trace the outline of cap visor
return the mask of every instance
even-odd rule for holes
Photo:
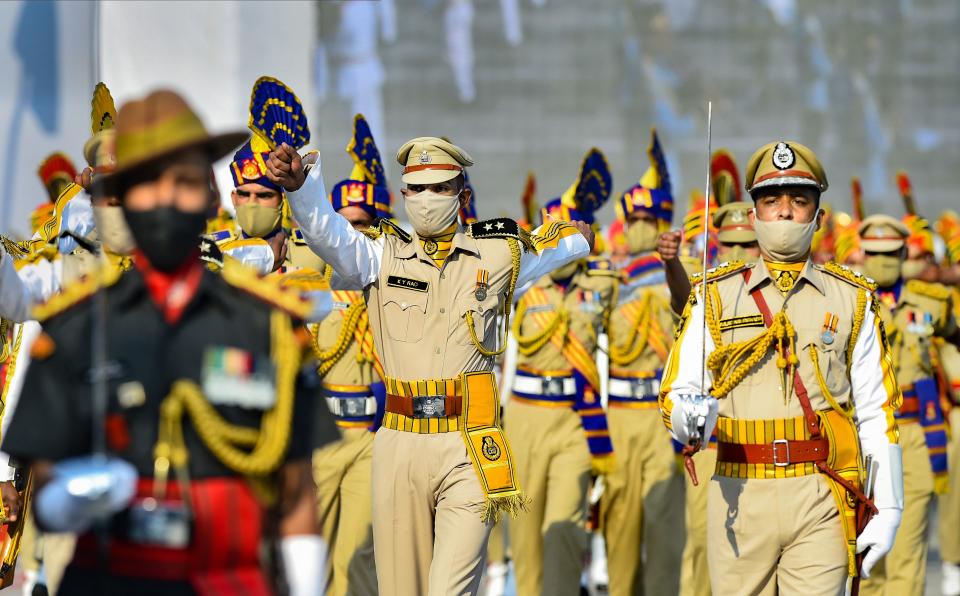
[[[808,178],[792,176],[777,177],[769,178],[756,184],[749,189],[750,193],[762,188],[778,186],[805,186],[821,190],[820,185],[814,180]]]
[[[904,246],[905,240],[894,238],[889,239],[861,240],[860,245],[864,251],[873,252],[890,252],[898,250]]]
[[[462,173],[462,171],[452,170],[440,170],[442,169],[432,170],[426,169],[412,172],[402,175],[401,179],[404,184],[436,184],[454,179]]]
[[[731,230],[719,232],[717,237],[720,242],[726,242],[741,243],[756,242],[757,238],[755,232],[751,230]]]

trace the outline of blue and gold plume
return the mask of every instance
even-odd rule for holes
[[[264,76],[256,80],[251,94],[249,127],[271,150],[285,143],[298,150],[311,141],[307,118],[302,105],[295,93],[284,83],[272,77]]]

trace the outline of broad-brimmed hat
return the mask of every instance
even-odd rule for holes
[[[120,108],[117,119],[115,143],[116,165],[114,172],[99,179],[105,193],[113,195],[120,195],[131,175],[150,165],[184,151],[198,149],[204,152],[214,161],[229,154],[248,138],[248,132],[231,132],[214,135],[209,134],[199,117],[179,94],[169,90],[156,90],[142,99],[128,102]]]

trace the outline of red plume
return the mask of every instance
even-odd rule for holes
[[[863,221],[865,214],[863,205],[862,186],[858,177],[853,177],[851,182],[852,192],[852,202],[855,221]]]

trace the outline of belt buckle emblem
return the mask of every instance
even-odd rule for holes
[[[563,386],[562,379],[551,377],[543,377],[541,382],[542,384],[541,394],[545,396],[558,396],[563,395]]]
[[[789,441],[785,439],[780,439],[772,441],[773,453],[773,462],[776,467],[785,467],[790,465],[790,454]],[[778,456],[778,445],[783,445],[783,451],[785,456],[782,461]]]
[[[340,401],[340,410],[343,416],[353,417],[366,415],[365,398],[342,398]]]
[[[440,418],[446,416],[445,409],[445,400],[444,396],[436,395],[431,395],[414,398],[414,415],[418,418]]]

